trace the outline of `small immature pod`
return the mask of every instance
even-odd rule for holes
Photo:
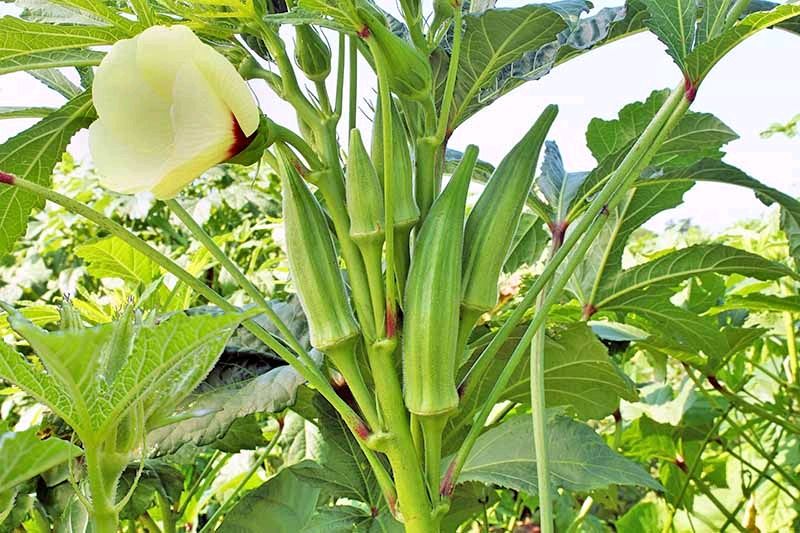
[[[466,198],[478,152],[478,148],[470,144],[446,188],[434,203],[423,224],[416,242],[405,294],[405,310],[403,344],[404,398],[409,411],[420,416],[433,416],[449,412],[457,407],[458,401],[455,379],[456,352],[458,338],[462,248]]]
[[[293,166],[283,159],[282,185],[283,191],[283,211],[287,248],[290,268],[298,295],[308,321],[312,346],[324,352],[346,344],[360,333],[347,297],[343,280],[337,261],[331,236],[321,207]]]
[[[299,68],[310,80],[320,82],[325,80],[330,73],[331,69],[331,50],[320,34],[311,26],[303,24],[296,27],[295,59]]]
[[[346,194],[347,211],[350,216],[350,236],[359,245],[383,241],[385,235],[384,226],[383,194],[379,180],[362,140],[358,129],[354,128],[350,132],[349,151],[347,165]]]
[[[389,84],[392,91],[400,97],[418,101],[423,101],[430,98],[432,89],[432,73],[430,65],[426,57],[409,42],[394,34],[376,14],[367,8],[359,7],[356,12],[366,26],[366,31],[360,30],[365,39],[374,39],[374,46],[370,47],[373,53],[380,54],[389,75]]]
[[[549,105],[521,140],[514,146],[497,167],[467,220],[464,239],[463,262],[463,291],[462,304],[464,311],[476,320],[479,315],[493,308],[498,302],[498,281],[501,270],[509,252],[524,205],[533,182],[540,150],[548,131],[558,112],[557,106]]]

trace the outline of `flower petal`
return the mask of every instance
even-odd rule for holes
[[[174,105],[172,111],[173,124],[176,135],[171,156],[162,169],[163,177],[151,191],[160,199],[172,198],[188,183],[209,168],[229,158],[231,147],[235,144],[234,127],[236,123],[231,112],[198,69],[192,64],[186,64],[178,71],[174,86]]]
[[[204,45],[192,31],[185,26],[176,25],[171,27],[159,26],[154,26],[147,29],[137,36],[136,67],[151,89],[168,101],[173,98],[173,87],[177,73],[181,67],[192,61],[192,59]]]
[[[146,151],[151,148],[171,144],[173,136],[172,124],[169,119],[170,99],[162,97],[153,91],[140,75],[135,66],[137,44],[133,38],[117,42],[103,60],[97,70],[93,83],[93,101],[99,117],[103,120],[105,128],[114,132],[121,142],[133,145],[138,151]]]
[[[255,132],[259,123],[259,111],[252,93],[249,87],[233,65],[222,55],[208,45],[202,44],[203,50],[197,52],[193,59],[215,91],[219,95],[236,118],[245,136],[249,136]]]
[[[154,139],[153,146],[140,150],[132,144],[120,139],[114,131],[108,128],[104,120],[99,118],[89,127],[89,144],[94,164],[99,172],[101,184],[108,189],[122,193],[133,193],[150,190],[159,180],[164,162],[169,158],[171,146],[162,144],[157,146]]]

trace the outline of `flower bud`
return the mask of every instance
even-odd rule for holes
[[[496,168],[467,221],[464,240],[462,305],[474,315],[479,315],[493,308],[498,302],[498,280],[503,265],[507,259],[520,217],[533,182],[540,150],[548,131],[558,112],[558,108],[552,104],[546,108],[539,118],[520,141],[510,151]]]
[[[297,64],[300,69],[310,80],[320,82],[324,81],[330,73],[331,69],[331,50],[320,34],[311,26],[307,25],[298,25],[296,28],[295,59]]]
[[[292,165],[283,159],[282,164],[283,211],[288,257],[294,284],[308,321],[312,346],[323,352],[343,345],[360,333],[347,296],[341,272],[338,265],[333,243],[325,217],[321,207],[298,173]]]
[[[355,128],[350,133],[349,151],[347,165],[346,194],[347,209],[350,216],[350,236],[358,245],[374,242],[382,242],[385,235],[383,226],[384,220],[383,195],[378,177],[362,141],[359,130]]]
[[[258,127],[260,114],[249,88],[232,64],[213,48],[203,43],[185,25],[152,26],[133,38],[117,41],[100,64],[93,81],[92,95],[98,118],[89,129],[90,150],[104,186],[117,192],[128,193],[151,191],[159,199],[171,199],[186,185],[209,168],[238,154],[249,145]]]
[[[403,349],[404,395],[406,405],[411,412],[421,416],[429,416],[446,413],[456,408],[458,401],[455,379],[457,343],[458,339],[462,248],[466,198],[478,152],[476,147],[471,145],[467,148],[459,165],[445,189],[434,203],[420,230],[415,247],[405,293]]]
[[[426,57],[409,42],[395,34],[372,12],[364,7],[357,10],[368,31],[361,31],[374,54],[379,54],[387,71],[390,89],[400,97],[420,101],[430,98],[432,93],[432,73],[430,65]]]

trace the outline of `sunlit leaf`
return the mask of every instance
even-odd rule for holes
[[[41,440],[36,436],[36,429],[32,429],[22,432],[0,432],[0,463],[4,466],[0,471],[0,494],[11,490],[15,486],[71,459],[82,455],[82,450],[69,442],[56,438]]]

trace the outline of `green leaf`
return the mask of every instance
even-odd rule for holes
[[[750,14],[731,28],[723,32],[717,37],[697,46],[685,59],[685,70],[690,79],[696,84],[703,80],[717,63],[731,50],[747,38],[760,31],[800,15],[800,5],[788,5],[781,5],[770,11],[765,12],[761,11]],[[657,0],[648,0],[654,3],[661,3]]]
[[[636,485],[661,491],[661,485],[639,465],[613,451],[589,426],[562,416],[554,416],[548,422],[546,432],[548,443],[547,447],[553,485],[572,491],[590,491],[614,485]],[[514,417],[489,430],[478,439],[466,462],[459,480],[494,484],[536,495],[538,491],[531,416],[526,414]]]
[[[774,280],[786,276],[797,276],[792,270],[781,264],[742,250],[719,244],[700,244],[671,252],[651,261],[626,270],[609,279],[600,287],[595,305],[598,309],[615,304],[618,299],[625,299],[632,293],[637,293],[654,286],[674,287],[677,283],[692,277],[708,273],[715,273],[725,275],[737,274],[762,280]]]
[[[302,533],[350,533],[354,532],[363,533],[403,533],[403,526],[396,521],[386,511],[373,518],[369,509],[350,505],[335,505],[324,507],[312,516],[311,520],[302,531]]]
[[[545,229],[542,221],[538,216],[527,213],[523,213],[516,231],[514,239],[511,246],[511,251],[503,267],[504,273],[513,273],[525,265],[530,265],[535,263],[540,257],[550,239],[550,235]]]
[[[138,33],[137,28],[141,29],[136,22],[127,19],[110,7],[108,3],[95,0],[49,0],[52,2],[88,17],[101,21],[108,25],[127,30],[133,34]]]
[[[82,450],[69,442],[56,438],[41,440],[36,436],[36,429],[31,429],[23,432],[6,432],[0,433],[0,462],[4,466],[0,471],[0,494],[10,491],[13,487],[71,459],[82,455]]]
[[[54,111],[55,111],[55,108],[45,107],[26,107],[4,106],[0,106],[0,119],[34,118],[41,118],[45,117]]]
[[[160,276],[161,272],[159,265],[118,237],[112,236],[90,243],[77,246],[74,251],[76,255],[88,263],[88,273],[97,278],[118,278],[130,282],[135,286],[146,286]]]
[[[661,531],[669,518],[669,510],[665,501],[659,499],[654,501],[647,500],[638,502],[616,521],[615,525],[617,533],[639,533],[645,531]]]
[[[686,70],[686,59],[693,47],[695,40],[695,33],[697,17],[697,0],[641,0],[645,5],[650,16],[646,24],[667,47],[667,51],[682,71]]]
[[[600,419],[612,413],[619,405],[620,398],[633,402],[639,397],[632,382],[619,369],[609,357],[605,346],[598,340],[589,327],[582,323],[574,323],[548,335],[545,344],[545,394],[547,407],[567,407],[582,419]],[[446,450],[451,450],[460,443],[464,432],[472,422],[473,415],[495,383],[528,325],[522,325],[512,334],[496,356],[483,378],[463,400],[458,413],[452,418],[445,433]],[[530,376],[528,358],[522,363],[497,401],[508,400],[530,404]]]
[[[240,314],[228,314],[217,317],[207,316],[187,316],[180,313],[154,326],[142,326],[137,333],[131,353],[119,371],[110,389],[109,399],[99,405],[93,414],[97,428],[101,430],[118,421],[131,405],[142,401],[145,417],[159,419],[169,415],[180,402],[192,392],[213,367],[235,329],[248,316]]]
[[[670,298],[673,294],[671,290],[661,290],[654,286],[651,290],[627,293],[615,299],[614,303],[603,306],[606,312],[632,313],[645,321],[643,323],[636,321],[633,324],[651,333],[651,337],[641,344],[657,343],[659,348],[668,351],[677,357],[703,363],[700,353],[708,355],[719,354],[725,345],[725,339],[718,329],[716,322],[706,317],[702,317],[671,304]]]
[[[730,295],[726,297],[724,302],[720,305],[714,307],[708,311],[714,314],[727,310],[744,309],[749,311],[762,312],[779,312],[800,313],[800,296],[781,296],[758,293],[743,295]]]
[[[75,429],[79,429],[81,425],[79,415],[70,396],[54,378],[35,366],[5,343],[0,343],[0,377],[14,384],[35,398],[39,402],[48,406],[58,416],[65,420]]]
[[[541,173],[536,182],[539,189],[553,211],[554,222],[560,222],[565,220],[568,212],[583,182],[587,178],[588,172],[567,172],[564,167],[562,157],[557,145],[554,141],[547,141],[541,169]]]
[[[120,519],[125,520],[134,520],[140,517],[153,506],[156,494],[163,496],[168,503],[174,504],[179,501],[184,486],[184,476],[178,469],[163,462],[148,460],[145,464],[134,490],[132,497],[120,513]],[[137,478],[139,464],[134,464],[125,469],[121,477],[117,491],[117,501],[121,500],[133,487],[134,482]]]
[[[98,65],[104,54],[88,48],[107,45],[136,34],[136,29],[126,22],[125,29],[115,27],[59,25],[31,22],[7,16],[0,19],[0,66],[0,74],[24,70],[40,69],[76,65]]]
[[[75,98],[82,92],[81,88],[72,83],[61,71],[55,68],[35,70],[27,72],[33,77],[49,88],[57,92],[68,99]]]
[[[657,167],[673,165],[678,166],[692,164],[704,158],[722,158],[720,147],[738,138],[737,134],[713,115],[705,113],[688,112],[679,122],[659,149],[650,164]],[[607,120],[595,118],[591,120],[586,132],[587,144],[596,160],[602,163],[606,159],[629,149],[631,144],[641,135],[668,97],[669,90],[654,91],[644,102],[634,102],[623,107],[619,112],[617,119]]]
[[[716,37],[725,29],[725,22],[731,6],[731,0],[705,0],[703,8],[703,13],[698,27],[697,40],[698,45]]]
[[[298,388],[306,381],[295,370],[288,366],[281,366],[263,372],[258,375],[215,383],[204,386],[202,391],[193,395],[181,410],[187,414],[186,418],[152,431],[148,436],[148,444],[152,445],[158,455],[172,453],[185,443],[191,443],[200,446],[212,443],[226,434],[231,426],[237,419],[259,412],[276,413],[294,404]]]
[[[130,3],[137,17],[138,21],[147,27],[155,25],[158,23],[157,16],[151,4],[150,0],[130,0]]]
[[[294,466],[282,470],[259,487],[245,495],[228,513],[217,531],[221,533],[261,533],[267,525],[272,533],[296,533],[303,530],[314,512],[320,495],[320,490],[314,487],[295,475]]]
[[[582,323],[575,323],[547,338],[545,348],[545,394],[547,407],[568,407],[583,419],[600,419],[610,414],[618,407],[620,398],[633,402],[639,397],[634,385],[630,380],[609,358],[606,347],[600,342],[589,327]],[[526,377],[508,386],[501,399],[528,404],[530,400],[530,377]],[[521,372],[521,376],[528,376],[530,371],[525,367]],[[511,346],[515,345],[513,335],[509,340]]]
[[[482,102],[497,96],[498,90],[495,84],[495,76],[506,66],[521,58],[525,52],[537,49],[555,40],[557,35],[568,26],[558,11],[547,5],[529,5],[518,8],[492,9],[476,14],[469,14],[464,17],[464,31],[453,103],[454,113],[451,122],[453,128],[483,106]]]
[[[49,186],[52,173],[56,164],[61,158],[72,136],[79,130],[88,126],[95,117],[90,94],[84,93],[30,128],[11,138],[0,146],[0,170],[34,182],[40,185]],[[11,248],[16,240],[24,233],[29,215],[34,206],[42,206],[42,200],[34,195],[14,187],[0,185],[0,256],[5,255]]]

